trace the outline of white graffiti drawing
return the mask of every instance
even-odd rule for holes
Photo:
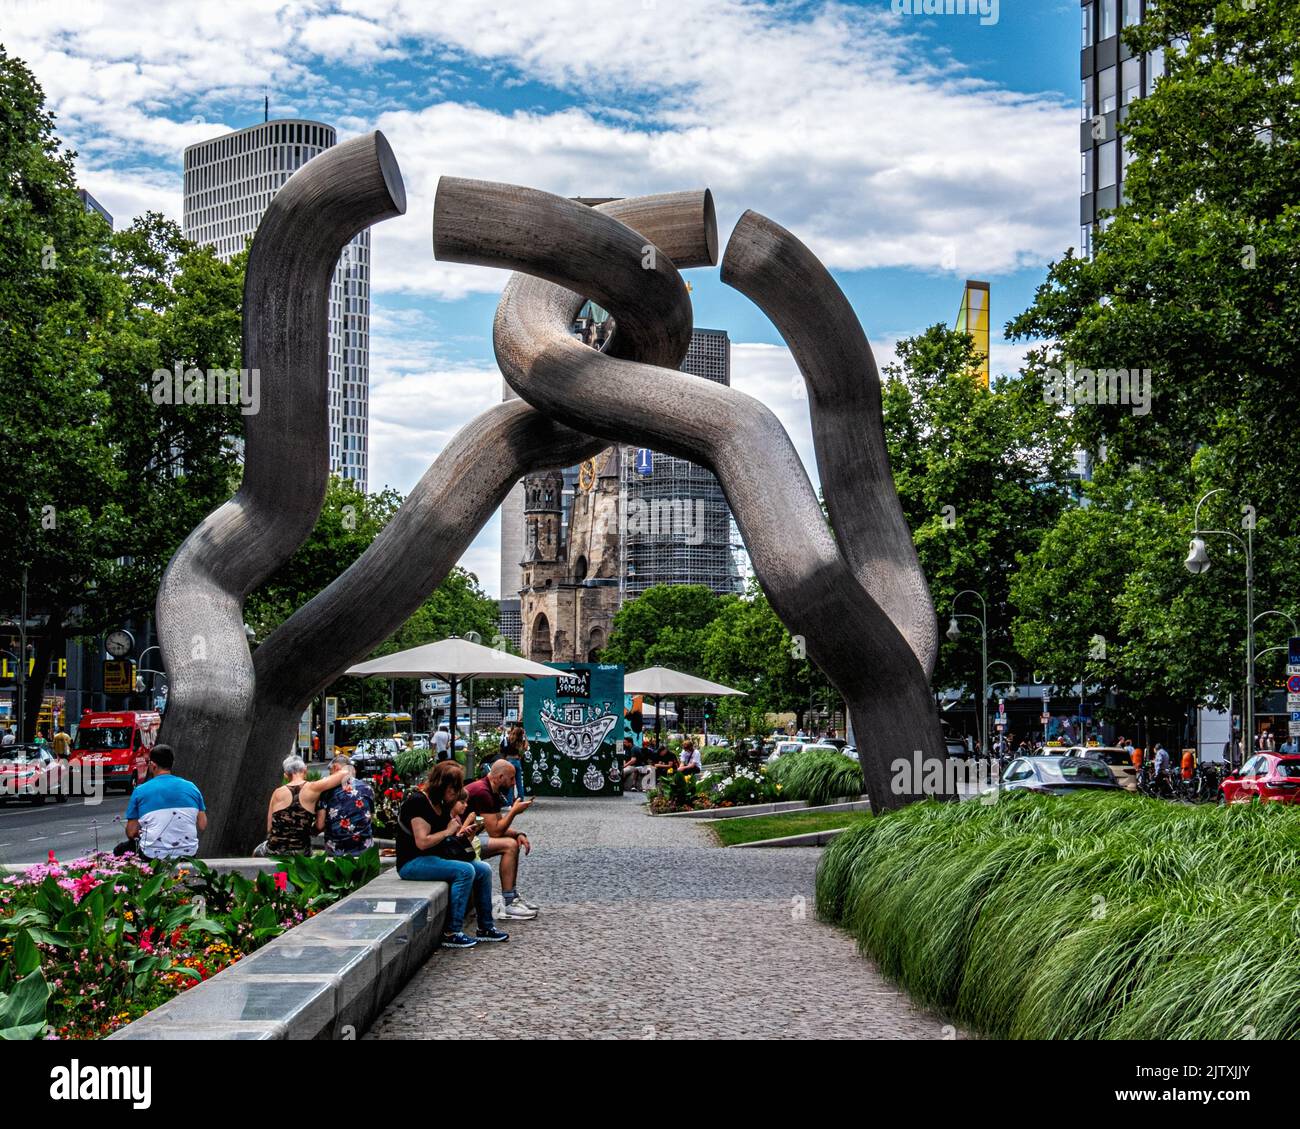
[[[573,760],[587,760],[598,753],[601,745],[618,720],[617,716],[611,714],[591,719],[580,724],[565,722],[543,715],[541,719],[556,750]]]
[[[597,767],[593,764],[589,764],[587,769],[583,777],[583,784],[589,791],[596,792],[602,791],[605,785],[605,780],[603,775]]]

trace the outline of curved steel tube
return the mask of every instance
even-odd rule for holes
[[[708,466],[720,480],[758,576],[779,616],[845,697],[858,734],[864,774],[873,809],[880,811],[926,794],[944,794],[945,778],[924,766],[946,759],[926,673],[912,645],[885,610],[866,592],[836,544],[802,464],[779,421],[762,403],[737,391],[688,375],[627,361],[610,368],[609,359],[576,343],[566,331],[574,310],[569,292],[578,289],[605,306],[602,274],[568,274],[556,266],[598,259],[625,270],[642,252],[630,234],[606,218],[560,197],[493,183],[442,178],[436,201],[435,254],[441,259],[522,269],[507,285],[495,319],[494,342],[499,367],[519,396],[553,418],[611,441],[631,441]],[[899,758],[915,767],[897,776],[891,769]],[[586,256],[571,254],[580,240],[593,250]],[[555,244],[561,231],[568,247]]]
[[[281,760],[292,742],[299,717],[313,697],[392,634],[445,577],[521,476],[546,468],[571,465],[598,453],[606,443],[555,423],[521,401],[512,400],[489,409],[459,431],[414,488],[396,515],[350,568],[275,630],[256,652],[256,708],[227,834],[220,843],[209,834],[204,851],[242,853],[262,837],[266,798],[279,779]],[[601,208],[634,229],[637,246],[652,245],[668,266],[652,280],[640,264],[620,270],[595,261],[588,268],[600,272],[622,349],[648,364],[677,368],[690,345],[690,297],[672,267],[716,264],[717,240],[712,201],[706,190],[620,200]],[[571,292],[564,298],[571,310],[565,330],[585,298]],[[659,302],[657,317],[646,312],[649,301]]]
[[[246,417],[244,478],[236,495],[208,516],[181,545],[164,573],[157,600],[157,623],[171,694],[160,739],[176,747],[184,774],[196,782],[210,801],[208,841],[221,842],[254,705],[254,669],[243,627],[243,599],[295,551],[312,531],[323,501],[328,475],[328,296],[332,275],[343,246],[362,229],[405,211],[405,193],[396,161],[384,136],[374,132],[331,148],[299,169],[273,199],[258,228],[249,259],[244,290],[244,368],[260,370],[260,410]]]
[[[911,646],[928,680],[937,655],[937,626],[933,605],[891,472],[884,435],[880,381],[869,342],[852,307],[825,267],[799,239],[769,218],[748,210],[734,228],[721,265],[721,280],[749,297],[768,315],[785,340],[805,380],[822,493],[841,550],[867,594],[880,605]]]

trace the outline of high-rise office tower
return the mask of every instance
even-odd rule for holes
[[[83,206],[87,212],[94,212],[100,215],[112,229],[115,224],[112,216],[87,190],[78,188],[77,192]]]
[[[233,258],[253,235],[270,201],[296,169],[337,142],[335,128],[316,121],[289,119],[269,121],[193,145],[184,150],[183,230],[186,237],[200,244],[211,244],[223,262]],[[331,473],[353,481],[361,492],[368,490],[368,435],[370,263],[370,231],[359,233],[343,250],[331,284],[329,303],[329,445]]]
[[[1122,28],[1142,22],[1149,0],[1081,0],[1081,74],[1082,82],[1080,255],[1091,256],[1093,231],[1108,223],[1103,213],[1116,209],[1123,198],[1123,179],[1129,156],[1116,128],[1126,119],[1129,105],[1150,93],[1164,69],[1164,53],[1162,49],[1145,56],[1133,56],[1119,35]]]

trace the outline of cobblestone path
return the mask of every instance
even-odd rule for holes
[[[603,1038],[607,1039],[784,1038],[936,1039],[953,1036],[943,1020],[916,1007],[859,955],[849,934],[813,920],[814,875],[820,848],[725,849],[712,845],[712,834],[696,820],[649,817],[636,794],[616,800],[542,798],[517,824],[533,842],[533,853],[521,866],[519,889],[542,910],[535,920],[498,923],[512,934],[509,943],[437,951],[376,1022],[366,1039],[470,1038],[467,1021],[477,1020],[496,1038]]]

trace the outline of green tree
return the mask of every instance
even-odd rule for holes
[[[1102,632],[1108,640],[1102,677],[1142,699],[1222,703],[1244,683],[1243,638],[1245,627],[1242,561],[1227,539],[1209,539],[1216,567],[1194,578],[1182,570],[1196,499],[1212,488],[1225,489],[1202,512],[1202,523],[1242,535],[1252,522],[1256,546],[1256,607],[1296,612],[1294,576],[1300,564],[1300,512],[1289,495],[1300,466],[1292,438],[1300,424],[1300,402],[1293,394],[1294,358],[1300,351],[1300,147],[1300,93],[1294,80],[1300,60],[1300,11],[1291,0],[1261,0],[1249,6],[1197,0],[1163,0],[1144,25],[1124,32],[1135,54],[1166,46],[1166,74],[1150,97],[1134,103],[1122,131],[1129,153],[1124,202],[1097,238],[1091,260],[1068,255],[1052,266],[1031,307],[1008,326],[1013,336],[1053,341],[1035,356],[1038,370],[1117,369],[1150,373],[1150,411],[1123,404],[1080,403],[1065,413],[1072,445],[1092,454],[1096,468],[1085,495],[1093,512],[1086,518],[1064,517],[1051,544],[1033,563],[1039,575],[1019,578],[1016,594],[1027,617],[1016,638],[1038,665],[1061,669],[1061,640]],[[1089,562],[1098,556],[1109,581],[1088,605],[1071,595]],[[1027,619],[1047,612],[1050,602],[1057,610],[1056,634]],[[1070,536],[1086,524],[1085,542]]]
[[[285,563],[246,599],[245,618],[259,639],[264,638],[276,627],[344,572],[363,553],[401,505],[401,494],[390,488],[375,494],[365,494],[350,480],[331,475],[320,514],[310,536]]]
[[[975,344],[969,335],[938,325],[898,344],[899,363],[886,367],[883,395],[885,433],[893,475],[940,621],[945,628],[957,593],[967,588],[981,594],[988,603],[989,658],[1007,660],[1023,678],[1026,664],[1012,646],[1010,582],[1023,555],[1033,552],[1070,500],[1064,485],[1072,455],[1053,405],[1044,402],[1040,385],[1027,374],[1005,377],[988,390],[978,376]],[[943,638],[935,673],[935,685],[979,687],[980,632],[970,621],[958,620],[963,635],[955,644]],[[978,602],[966,596],[958,610],[978,613]]]
[[[795,712],[797,724],[803,724],[810,702],[837,707],[838,696],[822,672],[803,653],[780,620],[756,582],[752,582],[744,598],[726,596],[719,598],[719,612],[703,634],[703,655],[706,677],[747,692],[746,699],[725,698],[720,700],[719,715],[736,719],[750,733],[762,727],[764,713]]]
[[[0,607],[15,616],[25,567],[29,615],[44,624],[33,633],[35,677],[29,688],[25,730],[31,732],[43,698],[45,672],[67,637],[94,634],[150,607],[163,564],[200,515],[228,494],[234,459],[226,421],[182,409],[179,427],[150,400],[152,369],[173,359],[206,367],[230,367],[239,354],[238,269],[195,254],[173,225],[149,216],[118,236],[83,206],[76,192],[74,154],[62,148],[39,86],[26,66],[0,49],[0,339],[0,515],[9,546],[0,591]]]
[[[623,664],[629,672],[651,666],[662,666],[704,677],[703,632],[720,612],[719,597],[704,585],[664,585],[650,586],[636,598],[624,604],[615,616],[609,641],[601,653],[602,661]]]

